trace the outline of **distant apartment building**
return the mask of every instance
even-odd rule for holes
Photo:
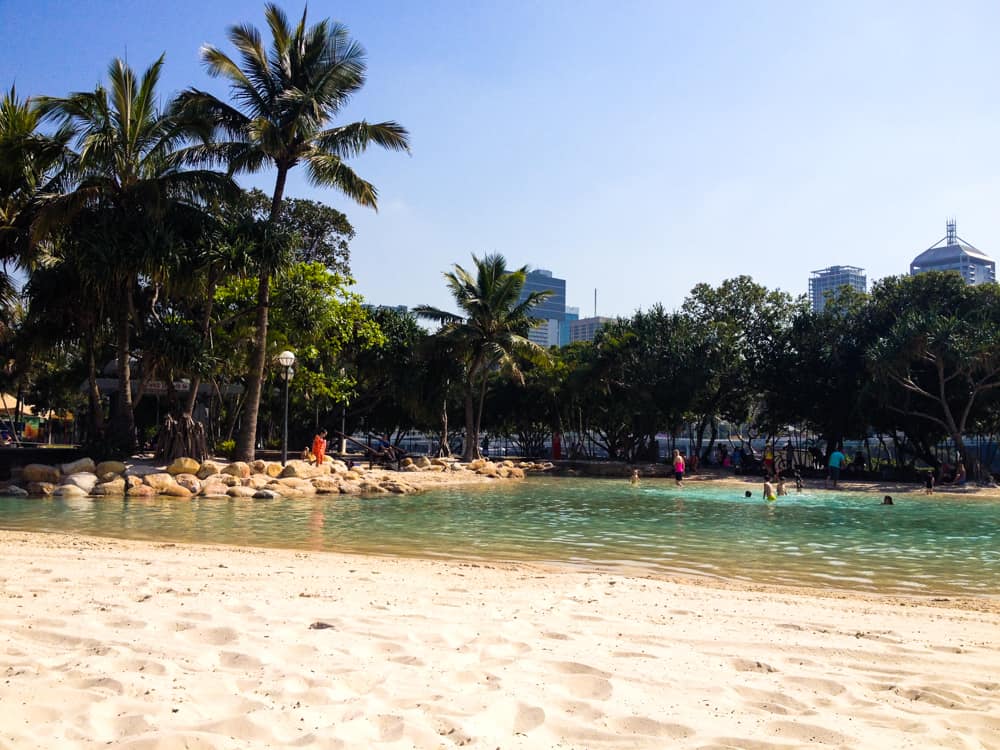
[[[569,322],[569,335],[570,343],[581,341],[593,341],[598,331],[607,323],[611,322],[613,319],[608,317],[598,316],[597,317],[585,318]]]
[[[815,312],[822,312],[828,300],[836,297],[844,286],[864,293],[867,289],[867,281],[864,269],[852,266],[832,266],[830,267],[812,272],[809,281],[809,295],[812,307]]]
[[[532,310],[532,317],[536,319],[536,326],[529,332],[528,339],[543,347],[558,346],[560,342],[560,328],[566,317],[566,280],[554,277],[551,271],[540,269],[528,273],[519,301],[523,301],[533,291],[549,291],[551,295]]]
[[[996,281],[995,261],[983,252],[958,237],[956,220],[949,220],[946,224],[946,236],[916,257],[910,264],[910,275],[933,271],[957,271],[969,286]]]

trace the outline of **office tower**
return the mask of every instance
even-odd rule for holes
[[[956,220],[952,219],[946,222],[946,236],[916,257],[910,264],[910,275],[933,271],[958,271],[967,284],[973,285],[995,281],[995,260],[957,236]]]
[[[829,298],[835,298],[842,288],[846,286],[861,292],[865,292],[867,288],[867,281],[864,269],[852,266],[832,266],[830,267],[812,272],[809,281],[809,295],[812,307],[815,312],[822,312]]]

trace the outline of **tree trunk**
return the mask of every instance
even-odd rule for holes
[[[117,407],[113,424],[112,435],[115,449],[129,455],[135,450],[134,418],[131,388],[130,353],[130,322],[131,279],[129,279],[126,295],[128,302],[122,305],[118,318],[117,347],[117,358],[119,389]]]
[[[97,366],[93,340],[91,339],[87,345],[88,359],[88,396],[90,412],[88,440],[92,442],[103,438],[105,430],[103,407],[101,399],[99,386],[97,382]]]
[[[465,410],[465,436],[463,450],[463,462],[469,462],[479,457],[478,436],[475,429],[475,417],[473,384],[471,380],[466,384],[464,400]]]
[[[260,273],[257,300],[257,315],[254,345],[248,376],[245,410],[241,427],[236,443],[235,456],[237,460],[252,461],[254,457],[257,425],[267,354],[267,336],[271,269],[266,269]],[[279,165],[268,222],[269,229],[280,213],[287,175],[287,168]]]

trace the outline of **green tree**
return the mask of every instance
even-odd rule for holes
[[[448,340],[462,356],[464,369],[465,436],[462,458],[467,461],[480,457],[479,438],[483,407],[490,373],[495,368],[521,382],[523,378],[517,358],[517,354],[541,351],[541,347],[526,338],[535,321],[531,317],[531,310],[550,295],[549,291],[530,292],[519,302],[528,271],[527,265],[509,272],[503,255],[491,254],[481,259],[473,255],[475,276],[456,263],[453,271],[444,274],[449,289],[461,315],[424,305],[416,307],[417,315],[442,323],[440,335]]]
[[[187,169],[185,147],[199,131],[195,123],[157,108],[157,87],[163,64],[162,55],[138,78],[127,64],[116,58],[108,68],[109,88],[100,85],[92,91],[74,93],[65,98],[41,97],[38,102],[38,111],[72,131],[76,150],[71,178],[63,192],[46,198],[33,225],[36,239],[67,225],[86,208],[93,219],[80,237],[91,249],[86,264],[79,264],[79,272],[90,277],[89,287],[104,298],[106,309],[115,311],[119,389],[114,441],[123,450],[130,451],[134,445],[134,420],[130,360],[132,325],[136,318],[136,293],[140,278],[156,275],[174,249],[173,222],[166,217],[200,209],[208,202],[220,199],[236,190],[233,180],[215,171]]]
[[[178,109],[196,120],[210,118],[227,141],[207,149],[200,155],[224,159],[232,173],[256,172],[269,167],[276,171],[267,223],[273,226],[281,212],[288,173],[298,165],[304,166],[311,184],[337,189],[361,205],[376,208],[377,192],[373,185],[359,177],[345,162],[374,144],[393,150],[408,150],[408,132],[394,121],[371,124],[364,121],[329,127],[349,99],[365,83],[365,53],[342,25],[323,20],[307,28],[305,10],[298,24],[291,26],[284,12],[275,5],[266,4],[265,15],[272,36],[269,52],[259,31],[248,24],[229,28],[229,40],[239,52],[239,64],[218,48],[208,45],[202,48],[202,58],[211,76],[225,78],[230,83],[234,104],[229,104],[204,91],[190,88],[179,97]],[[254,347],[248,378],[245,411],[236,449],[238,458],[248,459],[253,457],[260,399],[268,353],[268,322],[271,279],[277,268],[262,262],[259,266]],[[262,255],[268,255],[266,240],[262,245]]]

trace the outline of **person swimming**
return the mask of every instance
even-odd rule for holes
[[[783,478],[779,475],[777,479],[777,496],[784,496],[788,494],[785,488],[785,482]]]
[[[885,495],[883,499],[881,504],[884,505],[894,505],[893,498],[889,495]]]
[[[752,492],[748,490],[745,492],[744,498],[751,498],[752,496]]]
[[[774,486],[772,484],[769,480],[765,480],[763,487],[763,498],[768,501],[775,501],[777,497]]]
[[[638,469],[634,469],[630,478],[630,484],[634,486],[638,485],[640,481]]]

